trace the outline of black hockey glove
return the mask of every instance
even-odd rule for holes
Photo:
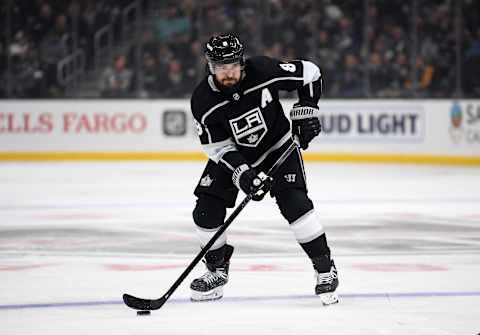
[[[309,144],[314,138],[320,134],[321,130],[321,126],[319,118],[319,109],[317,105],[311,104],[312,105],[307,104],[295,103],[291,111],[290,110],[290,115],[292,122],[292,132],[294,136],[298,136],[300,144],[300,147],[304,150],[308,149]]]
[[[257,201],[262,200],[269,191],[272,185],[272,178],[261,172],[257,174],[253,168],[250,168],[247,164],[243,164],[233,171],[232,179],[233,183],[242,191],[247,194],[253,194],[252,200]]]

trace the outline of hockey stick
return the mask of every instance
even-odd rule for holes
[[[139,310],[156,310],[161,308],[178,287],[205,255],[215,242],[225,231],[228,227],[250,201],[254,194],[252,193],[247,195],[244,199],[236,208],[220,228],[202,249],[174,283],[162,297],[157,299],[143,299],[127,294],[123,294],[123,301],[128,307]],[[267,173],[270,176],[275,174],[278,169],[293,151],[297,149],[298,145],[296,140],[293,142],[273,165]]]

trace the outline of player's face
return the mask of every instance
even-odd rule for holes
[[[240,81],[241,75],[241,67],[240,63],[233,63],[229,64],[214,64],[214,73],[217,80],[219,82],[223,85],[228,87],[232,86],[236,84]]]

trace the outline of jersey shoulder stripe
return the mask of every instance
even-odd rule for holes
[[[255,86],[244,91],[244,94],[247,94],[253,91],[254,91],[278,81],[283,81],[292,80],[303,81],[303,77],[277,77],[279,78],[274,78]]]

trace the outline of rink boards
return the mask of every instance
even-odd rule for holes
[[[0,160],[29,160],[33,161],[52,160],[205,160],[206,156],[201,151],[193,122],[188,99],[180,100],[54,100],[6,101],[0,103]],[[414,163],[480,165],[480,100],[325,100],[320,103],[321,117],[324,130],[305,154],[305,159],[310,161]],[[282,101],[287,113],[294,101]]]

